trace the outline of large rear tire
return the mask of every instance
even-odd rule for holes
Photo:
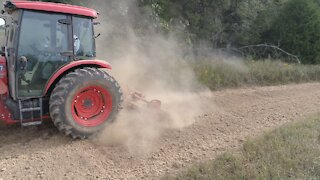
[[[113,77],[112,77],[104,71],[94,68],[84,67],[86,68],[78,69],[68,74],[60,80],[54,89],[50,98],[50,115],[56,127],[67,135],[77,138],[84,139],[99,132],[107,125],[114,121],[123,101],[123,95],[119,85]]]

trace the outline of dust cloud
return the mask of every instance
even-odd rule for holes
[[[133,154],[143,155],[153,151],[158,138],[166,131],[172,129],[182,129],[193,124],[198,116],[202,115],[214,107],[209,101],[211,94],[209,90],[198,82],[196,77],[192,69],[186,59],[186,45],[178,38],[173,34],[159,32],[157,29],[159,22],[155,19],[151,19],[149,15],[153,12],[147,9],[142,12],[137,6],[136,2],[132,0],[116,0],[106,1],[98,0],[91,4],[92,8],[97,9],[100,13],[99,21],[102,24],[96,27],[96,33],[102,34],[97,40],[98,58],[106,60],[112,64],[113,70],[108,72],[117,79],[126,95],[133,91],[137,91],[143,93],[148,100],[154,99],[158,99],[162,101],[162,110],[161,112],[148,108],[143,104],[139,105],[139,108],[132,110],[124,108],[120,113],[115,123],[105,129],[95,141],[102,145],[124,145]],[[189,59],[191,52],[187,52]]]

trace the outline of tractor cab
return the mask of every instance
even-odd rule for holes
[[[46,11],[46,9],[37,10],[33,2],[18,2],[15,3],[7,2],[5,14],[11,18],[6,18],[6,32],[8,35],[4,41],[3,48],[8,56],[8,64],[15,70],[9,72],[10,86],[9,88],[11,96],[15,99],[26,99],[40,97],[44,96],[45,87],[48,82],[55,72],[65,65],[72,61],[94,59],[96,55],[93,30],[93,17],[74,14],[70,14],[58,12]],[[64,6],[59,7],[64,9]]]
[[[96,54],[94,30],[94,21],[97,17],[97,11],[82,7],[62,4],[28,1],[5,1],[0,22],[1,53],[0,62],[0,109],[1,119],[7,124],[19,122],[24,126],[41,124],[44,117],[51,117],[57,127],[63,130],[66,134],[70,134],[74,137],[85,137],[95,132],[109,120],[113,118],[122,99],[122,94],[119,86],[115,80],[100,68],[111,68],[110,64],[96,59]]]

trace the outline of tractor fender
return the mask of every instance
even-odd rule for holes
[[[73,61],[70,63],[62,67],[56,72],[52,75],[45,88],[44,95],[47,94],[51,87],[56,84],[57,81],[63,76],[67,73],[74,69],[85,67],[96,67],[101,68],[112,69],[111,65],[108,62],[100,60],[81,60],[77,61]]]

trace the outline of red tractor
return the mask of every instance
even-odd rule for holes
[[[110,63],[96,59],[96,54],[94,28],[97,11],[83,7],[52,3],[21,1],[6,1],[1,16],[6,22],[0,29],[4,39],[0,53],[0,119],[7,125],[19,123],[23,126],[39,125],[46,119],[51,119],[59,130],[72,137],[84,139],[96,133],[114,120],[123,103],[123,94],[117,81],[102,69],[111,69]]]

